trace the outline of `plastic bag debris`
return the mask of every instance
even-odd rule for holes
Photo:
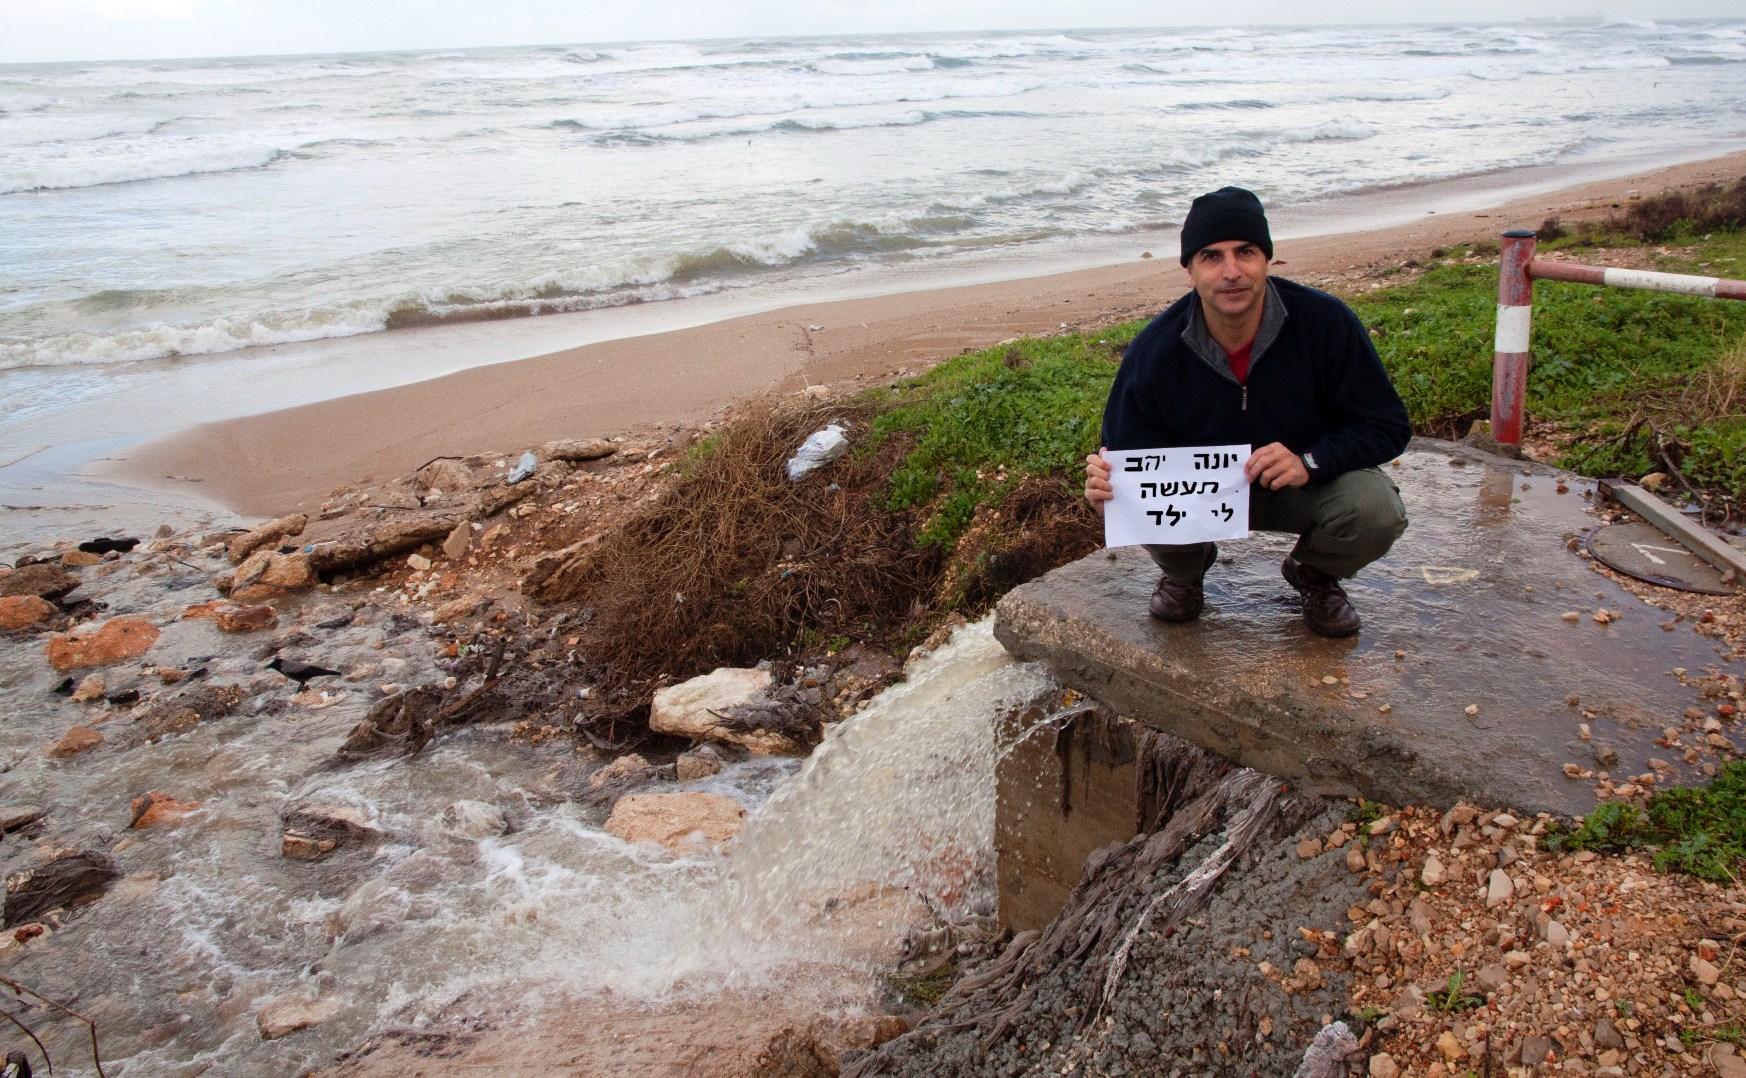
[[[845,434],[847,422],[838,420],[831,423],[808,437],[795,454],[786,464],[788,477],[792,481],[798,481],[818,468],[840,457],[849,448]]]
[[[506,484],[516,484],[530,477],[537,470],[539,463],[535,455],[530,451],[524,453],[513,470],[507,475]]]

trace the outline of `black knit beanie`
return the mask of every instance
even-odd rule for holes
[[[1231,185],[1195,198],[1183,226],[1181,234],[1181,264],[1186,266],[1195,253],[1209,245],[1230,240],[1239,240],[1256,244],[1271,261],[1273,249],[1268,223],[1260,200],[1250,191]]]

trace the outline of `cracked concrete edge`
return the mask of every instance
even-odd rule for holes
[[[1360,797],[1393,805],[1424,804],[1446,809],[1460,800],[1564,816],[1579,815],[1592,809],[1592,794],[1586,787],[1569,785],[1560,775],[1538,782],[1473,766],[1472,759],[1433,760],[1436,742],[1421,747],[1334,709],[1315,706],[1313,701],[1286,699],[1236,701],[1191,694],[1177,678],[1157,669],[1156,657],[1100,632],[1088,640],[1070,640],[1065,620],[1031,599],[1027,585],[1013,590],[997,604],[994,634],[1007,650],[1022,661],[1044,661],[1058,680],[1127,716],[1190,741],[1234,761],[1293,783],[1301,792],[1322,796]]]

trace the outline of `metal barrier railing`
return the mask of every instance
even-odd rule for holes
[[[1491,417],[1492,436],[1501,443],[1517,445],[1521,442],[1529,361],[1533,280],[1540,279],[1659,291],[1716,298],[1746,300],[1746,281],[1719,278],[1543,261],[1534,259],[1535,233],[1519,229],[1503,232],[1500,245],[1500,266]]]

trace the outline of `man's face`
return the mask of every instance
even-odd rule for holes
[[[1229,319],[1242,319],[1257,312],[1262,301],[1268,269],[1268,258],[1261,248],[1247,241],[1231,240],[1208,245],[1192,255],[1186,268],[1191,283],[1199,295],[1205,310]]]

